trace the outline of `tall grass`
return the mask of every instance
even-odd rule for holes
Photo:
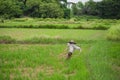
[[[76,79],[89,80],[88,74],[84,64],[84,61],[79,58],[74,58],[70,61],[67,61],[65,60],[66,56],[66,52],[63,52],[66,46],[67,45],[0,45],[0,49],[1,53],[0,54],[0,59],[2,60],[2,64],[1,62],[0,67],[1,65],[0,70],[1,68],[0,75],[0,79],[20,79],[22,80],[27,79],[35,79],[52,80],[64,80],[69,79],[73,80]],[[4,75],[8,75],[9,76],[4,76]],[[77,61],[76,62],[76,63],[73,62]],[[5,50],[6,49],[8,50]],[[82,70],[84,71],[81,71]]]
[[[106,41],[100,41],[102,42],[98,42],[93,45],[95,46],[92,46],[89,48],[90,52],[86,53],[89,55],[86,55],[86,59],[88,67],[89,70],[93,79],[94,80],[119,80],[119,76],[118,76],[120,72],[119,70],[118,73],[116,68],[115,67],[115,66],[118,67],[120,66],[118,66],[120,63],[116,62],[113,60],[116,59],[116,61],[120,60],[120,57],[116,58],[110,57],[111,55],[114,56],[112,55],[117,56],[115,55],[120,56],[118,55],[119,51],[118,46],[120,46],[120,43],[119,45],[116,41],[115,43]]]
[[[16,43],[16,40],[11,38],[10,36],[0,36],[0,43],[4,44],[9,43],[9,44],[12,43]]]
[[[66,39],[58,37],[44,37],[46,36],[39,37],[35,37],[28,39],[22,40],[18,40],[14,39],[9,36],[0,36],[0,44],[65,44],[70,41],[70,39]],[[73,39],[77,42],[84,43],[92,43],[98,41],[96,40],[85,40]]]
[[[109,40],[113,40],[120,41],[120,25],[115,26],[111,27],[108,31],[107,37]]]
[[[51,19],[47,18],[49,19],[34,18],[17,18],[19,19],[5,20],[4,23],[0,23],[0,28],[43,28],[54,29],[52,28],[57,29],[93,29],[104,30],[109,29],[112,25],[117,24],[118,24],[119,20],[113,20],[97,19],[92,19],[86,20],[82,19],[78,20],[77,21],[73,19],[69,20],[61,19]]]
[[[120,66],[119,59],[120,61],[119,50],[119,43],[115,42],[100,41],[96,43],[82,44],[78,44],[76,45],[81,45],[82,51],[82,52],[80,55],[78,51],[75,51],[71,59],[66,61],[66,57],[67,51],[63,50],[66,48],[66,44],[56,44],[54,45],[50,44],[46,45],[40,44],[32,45],[10,44],[4,45],[6,44],[1,44],[0,47],[0,78],[1,80],[12,79],[12,80],[19,79],[23,80],[26,79],[32,80],[34,79],[39,80],[37,79],[48,80],[73,80],[115,80],[119,80],[119,75],[120,73],[118,68],[116,68]]]
[[[56,25],[48,24],[46,25],[1,25],[0,29],[1,28],[41,28],[54,29],[69,29],[71,28],[66,25]]]
[[[79,29],[81,30],[74,29],[76,30],[70,29],[71,30],[65,29],[28,29],[18,28],[20,29],[16,28],[11,28],[13,29],[7,28],[1,28],[0,31],[0,36],[5,36],[3,35],[7,36],[11,36],[10,37],[19,41],[20,40],[26,40],[31,39],[35,37],[35,38],[39,38],[40,40],[41,36],[43,38],[52,38],[61,39],[65,40],[65,39],[69,40],[73,39],[78,40],[84,40],[82,41],[87,40],[105,40],[106,31],[104,30],[83,30]]]
[[[72,39],[73,39],[77,42],[84,43],[90,43],[95,42],[99,40],[105,40],[105,36],[102,35],[106,34],[106,31],[98,30],[97,31],[93,30],[74,30],[58,29],[51,29],[53,30],[49,29],[23,29],[19,28],[21,29],[13,28],[14,29],[1,28],[0,31],[0,37],[1,35],[0,41],[1,39],[0,43],[3,43],[4,40],[4,43],[9,43],[7,42],[11,43],[30,44],[35,44],[39,43],[44,44],[62,44],[66,43]],[[7,40],[6,38],[7,36]]]

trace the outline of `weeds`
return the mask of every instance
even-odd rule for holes
[[[14,39],[9,36],[0,36],[0,44],[39,44],[37,43],[42,44],[65,44],[71,39],[66,39],[58,37],[47,37],[43,36],[39,37],[35,37],[28,39],[22,40],[18,40]],[[92,43],[97,41],[95,40],[83,40],[73,39],[77,42],[84,43]]]
[[[0,43],[5,44],[12,43],[16,43],[16,40],[11,38],[10,36],[0,36]]]
[[[112,27],[108,30],[107,39],[111,40],[120,41],[120,25],[115,25],[117,26]]]
[[[85,80],[119,80],[119,76],[120,70],[115,67],[119,67],[120,63],[119,62],[119,46],[120,44],[116,42],[102,41],[98,41],[97,43],[93,43],[83,44],[81,46],[82,50],[83,50],[81,54],[79,55],[77,51],[73,54],[71,59],[67,61],[66,62],[65,57],[62,57],[62,58],[58,55],[66,55],[67,52],[62,53],[66,47],[66,45],[64,44],[55,44],[53,45],[49,44],[45,45],[41,44],[32,45],[34,44],[29,45],[21,44],[1,44],[0,47],[0,63],[1,61],[0,68],[0,79],[22,79],[20,80],[28,79],[33,80],[31,79],[56,80],[65,80],[69,79],[74,80],[80,80],[78,79]]]
[[[63,19],[52,19],[46,18],[48,19],[36,18],[19,18],[21,19],[17,19],[7,20],[3,22],[5,23],[0,23],[0,28],[41,28],[56,29],[94,29],[101,30],[105,30],[109,29],[112,25],[119,23],[119,20],[106,20],[100,19],[100,20],[92,18],[90,19],[86,19],[88,20],[81,19],[76,21],[76,19],[67,20]]]

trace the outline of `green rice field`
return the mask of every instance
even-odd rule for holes
[[[55,38],[68,39],[72,39],[87,40],[100,40],[98,39],[102,40],[105,40],[106,36],[106,30],[84,30],[80,29],[82,30],[74,29],[76,30],[72,29],[28,29],[18,28],[20,29],[16,28],[0,28],[0,36],[9,36],[17,40],[21,40],[28,39],[35,37],[39,37],[50,38]]]
[[[24,28],[26,29],[20,28],[0,28],[0,36],[8,36],[18,41],[22,41],[32,39],[35,37],[40,39],[44,38],[44,44],[38,43],[35,44],[29,43],[20,44],[22,43],[2,44],[0,44],[0,80],[120,80],[120,75],[119,77],[120,71],[120,42],[118,41],[113,41],[107,40],[107,30],[97,30],[67,29],[38,29]],[[72,56],[70,60],[66,60],[67,52],[66,47],[67,49],[67,42],[72,39],[76,41],[77,45],[81,47],[82,48],[82,52],[80,53],[79,51],[75,51]],[[60,44],[56,41],[60,39],[62,39],[61,40]],[[48,42],[51,44],[47,44],[47,40],[48,40],[50,39],[52,40]],[[57,42],[54,44],[50,43],[53,39],[53,42]]]

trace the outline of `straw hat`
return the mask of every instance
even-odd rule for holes
[[[77,44],[73,41],[75,40],[70,40],[70,42],[68,43],[73,44]]]

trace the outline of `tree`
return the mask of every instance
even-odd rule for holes
[[[96,6],[96,2],[92,1],[94,0],[89,0],[89,1],[85,3],[85,5],[83,9],[83,13],[85,14],[92,15],[97,15],[98,13]]]
[[[84,4],[83,3],[79,1],[80,2],[76,3],[77,11],[77,16],[81,15],[83,12],[82,11],[84,7]]]
[[[73,15],[77,15],[78,11],[77,5],[75,4],[73,4],[72,7],[72,11]]]
[[[17,4],[17,1],[11,0],[0,0],[0,15],[5,17],[6,18],[19,17],[22,15],[22,10],[21,10],[19,5],[15,5]]]
[[[28,0],[18,0],[18,1],[23,3],[24,5],[25,7]]]
[[[27,3],[27,8],[28,8],[26,12],[27,15],[34,17],[47,18],[62,18],[64,14],[62,8],[61,10],[60,5],[59,6],[55,0],[51,0],[51,3],[50,0],[43,0],[45,1],[38,0],[40,1],[30,0],[32,1],[29,0]],[[46,3],[47,2],[49,3]]]
[[[65,18],[69,19],[70,17],[70,9],[67,8],[67,0],[58,0],[59,3],[61,8],[62,8],[62,9],[64,13],[64,18]]]
[[[45,18],[62,18],[64,14],[63,13],[62,9],[60,9],[60,8],[57,4],[51,3],[46,3],[48,4],[44,4],[40,5],[39,10],[41,15],[40,16],[40,17]]]
[[[76,4],[78,9],[82,9],[84,7],[83,3],[79,1],[77,4]]]
[[[103,18],[111,18],[120,19],[120,0],[103,0],[103,1],[98,3],[97,7],[99,11],[99,16]]]

